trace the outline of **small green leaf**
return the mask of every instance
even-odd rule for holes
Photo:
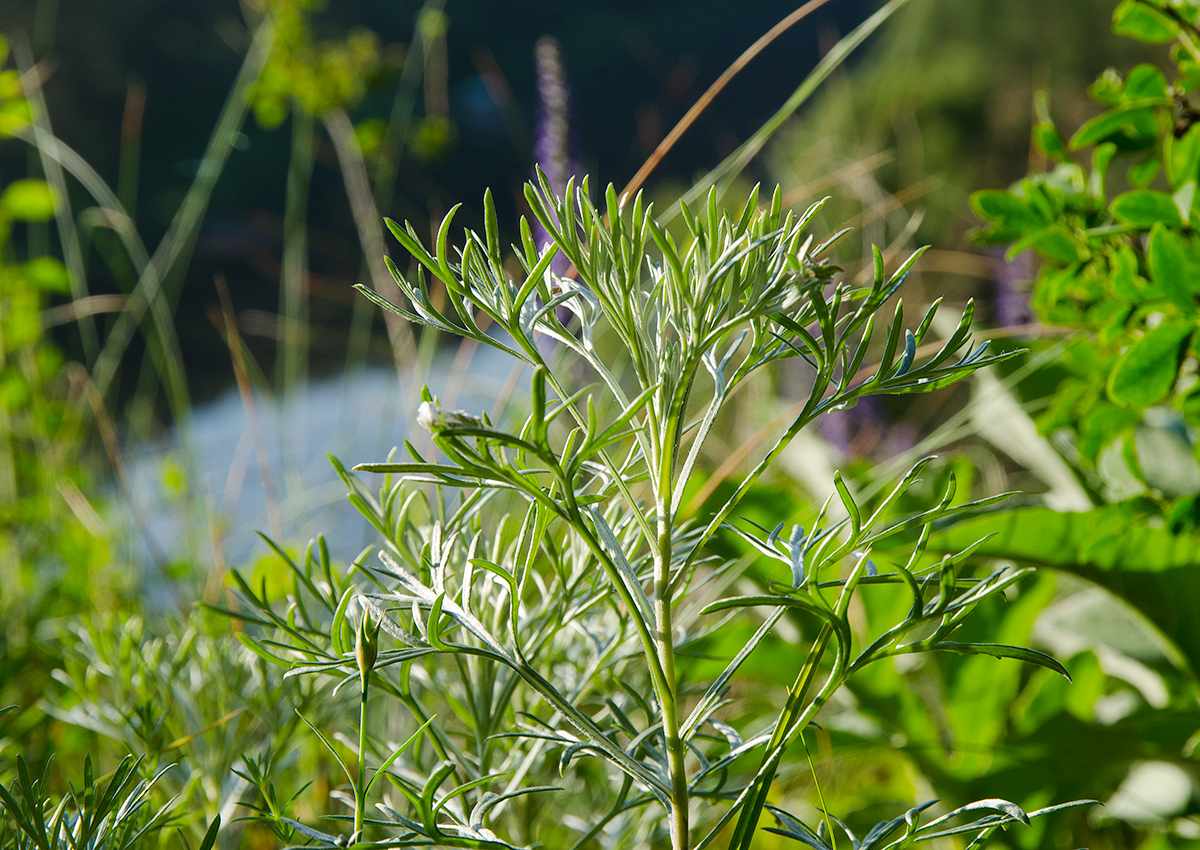
[[[1143,188],[1149,185],[1157,175],[1161,167],[1161,160],[1157,157],[1152,157],[1133,165],[1127,170],[1127,178],[1130,184],[1138,188]]]
[[[1177,191],[1172,194],[1171,198],[1177,209],[1182,221],[1186,222],[1190,217],[1195,199],[1197,186],[1195,180],[1192,180],[1179,187]]]
[[[68,294],[70,290],[70,277],[64,265],[56,258],[49,256],[44,256],[26,262],[22,268],[23,276],[36,287],[44,291],[61,294]]]
[[[1010,658],[1020,660],[1038,666],[1050,669],[1069,679],[1069,673],[1057,660],[1047,654],[1030,648],[999,644],[985,643],[963,643],[943,641],[933,644],[932,649],[953,651],[957,653],[986,655],[998,658]]]
[[[402,744],[396,749],[391,754],[375,771],[364,789],[364,794],[370,791],[372,787],[381,775],[385,774],[395,760],[407,750],[419,737],[425,733],[434,720],[434,716],[431,716]]]
[[[970,200],[973,209],[980,217],[995,223],[1023,230],[1039,229],[1045,225],[1045,220],[1020,197],[1008,191],[996,190],[982,190],[972,194]]]
[[[279,819],[285,823],[293,829],[310,838],[325,842],[327,844],[335,846],[340,846],[338,836],[322,832],[287,817],[282,817]]]
[[[1132,100],[1147,98],[1167,98],[1169,94],[1166,80],[1161,70],[1149,63],[1144,63],[1135,67],[1127,74],[1125,84],[1125,98]]]
[[[221,818],[219,814],[214,817],[210,824],[200,845],[198,850],[212,850],[216,843],[221,823]]]
[[[1115,291],[1122,299],[1135,303],[1141,302],[1146,296],[1139,286],[1138,262],[1137,256],[1131,247],[1127,245],[1119,245],[1110,257],[1110,275]],[[1140,285],[1144,286],[1146,282],[1142,280]]]
[[[1071,159],[1065,141],[1053,123],[1046,122],[1038,122],[1033,129],[1033,141],[1037,149],[1048,158],[1056,162],[1069,163]]]
[[[234,636],[243,646],[264,660],[270,663],[282,666],[290,666],[290,662],[272,654],[266,650],[256,641],[243,632],[235,632]]]
[[[1162,324],[1149,332],[1144,337],[1133,344],[1119,359],[1109,376],[1107,387],[1109,397],[1116,403],[1132,407],[1143,408],[1158,402],[1168,395],[1174,386],[1187,343],[1195,329],[1194,324]]]
[[[1148,261],[1152,277],[1169,299],[1188,315],[1194,315],[1197,311],[1194,294],[1200,291],[1200,269],[1188,255],[1187,245],[1183,236],[1160,223],[1152,227],[1147,251]]]
[[[1137,0],[1124,0],[1113,12],[1113,33],[1151,44],[1159,44],[1173,41],[1179,34],[1179,27],[1168,15]]]
[[[1171,196],[1163,192],[1142,189],[1126,192],[1116,197],[1111,204],[1111,211],[1116,218],[1125,223],[1148,229],[1161,222],[1177,227],[1183,226],[1178,208]]]
[[[1011,256],[1017,254],[1030,247],[1036,248],[1039,252],[1051,259],[1064,263],[1074,263],[1080,260],[1080,256],[1078,246],[1068,233],[1060,226],[1053,226],[1042,229],[1030,234],[1015,244],[1007,253]]]
[[[1172,134],[1168,134],[1165,143],[1165,157],[1168,179],[1173,186],[1179,186],[1200,176],[1200,124],[1193,124],[1182,136],[1176,137]]]
[[[0,197],[0,209],[15,219],[29,221],[47,221],[53,217],[55,210],[55,197],[48,184],[40,180],[23,179],[15,181],[8,186]]]
[[[1155,107],[1165,105],[1155,102],[1152,106],[1140,102],[1125,104],[1096,116],[1084,123],[1069,141],[1070,149],[1078,149],[1098,143],[1127,130],[1138,136],[1142,135],[1142,130],[1154,125]]]
[[[12,135],[32,123],[32,109],[27,100],[20,99],[0,101],[0,138]]]

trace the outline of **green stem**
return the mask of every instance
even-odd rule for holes
[[[706,543],[714,535],[767,468],[771,466],[801,430],[813,419],[825,389],[829,385],[830,376],[826,371],[816,376],[814,387],[806,404],[801,412],[770,450],[743,479],[735,492],[714,515],[699,536],[681,570],[690,569],[695,559]]]
[[[674,452],[676,416],[668,415],[665,425],[659,458],[660,471],[657,504],[657,549],[655,555],[655,640],[658,660],[666,683],[660,695],[662,722],[671,787],[672,805],[670,830],[673,850],[686,850],[689,846],[689,796],[685,763],[686,751],[681,735],[676,699],[676,682],[670,568],[673,550],[671,512],[675,451]]]
[[[794,728],[803,710],[807,694],[814,680],[821,660],[833,634],[832,626],[826,625],[821,630],[791,691],[787,702],[764,753],[764,762],[754,788],[742,810],[730,847],[742,849],[748,848],[774,778],[776,768],[783,753],[787,739],[803,729]]]
[[[354,843],[361,842],[366,808],[366,751],[367,705],[370,677],[370,672],[365,672],[362,677],[362,682],[358,736],[358,751],[357,782],[354,790],[355,798],[354,832],[352,839]]]
[[[673,850],[687,850],[689,843],[688,802],[688,786],[685,766],[686,750],[680,734],[680,723],[677,710],[672,608],[670,594],[671,527],[665,512],[667,504],[660,503],[659,530],[659,546],[655,567],[655,639],[659,665],[662,669],[665,683],[661,693],[662,723],[672,790],[671,834]]]

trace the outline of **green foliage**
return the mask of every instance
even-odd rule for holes
[[[1195,195],[1200,174],[1200,126],[1194,101],[1200,88],[1200,50],[1197,45],[1200,4],[1126,0],[1114,11],[1114,31],[1151,43],[1175,42],[1169,53],[1175,76],[1170,81],[1157,66],[1142,63],[1123,75],[1111,70],[1099,76],[1089,93],[1106,110],[1083,124],[1064,147],[1043,106],[1036,143],[1055,168],[1048,173],[1032,174],[1007,191],[984,190],[971,197],[976,212],[989,223],[978,235],[987,242],[1011,243],[1010,256],[1032,247],[1043,258],[1034,291],[1034,305],[1044,321],[1088,329],[1071,340],[1065,362],[1072,372],[1041,424],[1046,431],[1069,431],[1084,479],[1109,500],[1135,496],[1178,527],[1193,528],[1200,520],[1196,507],[1200,477],[1186,472],[1196,466],[1196,429],[1200,424],[1195,363],[1200,347],[1196,332],[1200,291],[1200,245],[1193,234],[1200,221]],[[1185,473],[1162,476],[1158,456],[1177,441],[1182,443],[1171,465]],[[1091,149],[1090,169],[1077,165],[1069,152]],[[1121,164],[1129,190],[1118,190]]]
[[[310,16],[321,4],[312,0],[266,0],[264,9],[275,29],[275,38],[272,51],[252,92],[251,100],[259,125],[272,128],[279,126],[286,118],[294,103],[311,115],[320,117],[332,109],[351,106],[363,97],[371,80],[384,68],[384,55],[377,34],[365,29],[356,29],[342,41],[319,41],[314,39]]]
[[[32,707],[47,688],[55,655],[37,632],[42,624],[71,612],[111,606],[124,592],[123,583],[106,569],[109,550],[103,522],[86,494],[92,490],[92,477],[84,462],[82,422],[78,402],[68,394],[69,370],[61,353],[43,333],[43,312],[54,297],[71,288],[63,263],[51,256],[21,257],[14,235],[53,216],[56,198],[43,180],[23,179],[0,186],[0,589],[0,704],[13,703],[21,708],[0,731],[0,752],[20,741],[27,760],[40,765],[49,754],[48,730],[40,712]],[[0,85],[0,116],[25,114],[29,108],[18,85]],[[7,43],[0,38],[0,64],[7,58]],[[11,766],[0,769],[0,782],[11,777]]]
[[[364,289],[373,302],[429,328],[499,349],[528,365],[530,408],[485,414],[444,409],[427,389],[418,419],[430,434],[406,444],[407,456],[356,468],[384,476],[378,493],[338,465],[351,499],[382,536],[379,552],[336,565],[320,538],[300,559],[280,548],[232,582],[239,598],[208,607],[239,620],[234,643],[201,611],[183,625],[141,619],[112,560],[99,501],[79,460],[81,403],[66,390],[88,383],[42,336],[45,308],[83,282],[54,257],[21,257],[10,239],[70,213],[68,195],[37,179],[0,186],[0,404],[0,482],[17,495],[3,504],[0,702],[20,702],[3,729],[4,790],[0,848],[217,846],[219,825],[254,792],[249,825],[224,827],[222,847],[288,844],[311,846],[618,847],[790,841],[836,849],[835,824],[855,847],[896,847],[951,836],[1039,844],[1070,787],[1057,768],[1069,746],[1100,739],[1108,759],[1074,760],[1106,778],[1117,759],[1179,753],[1179,726],[1161,717],[1152,743],[1129,745],[1150,712],[1133,711],[1097,733],[1095,705],[1115,692],[1092,650],[1053,657],[1026,647],[1047,587],[1002,606],[1025,570],[974,574],[971,558],[1004,554],[1026,562],[1013,540],[1060,530],[1017,516],[1021,534],[982,541],[947,521],[986,505],[924,462],[883,498],[863,499],[839,476],[832,501],[809,513],[763,485],[775,458],[815,419],[870,395],[930,392],[1001,359],[968,344],[972,310],[936,345],[932,309],[909,331],[899,304],[891,321],[878,316],[917,258],[887,274],[881,252],[855,285],[810,232],[820,209],[784,216],[780,196],[724,213],[713,194],[699,215],[684,204],[670,231],[639,198],[593,205],[586,186],[558,198],[542,183],[526,199],[554,242],[543,250],[525,227],[512,256],[503,250],[489,197],[482,230],[451,248],[451,213],[428,248],[412,225],[389,225],[414,262],[391,270],[406,300],[397,306]],[[169,320],[168,272],[186,252],[247,101],[267,127],[296,112],[288,193],[286,287],[303,288],[304,220],[315,116],[327,121],[338,151],[385,160],[404,139],[418,74],[406,75],[390,122],[337,123],[392,60],[369,33],[318,42],[310,21],[315,2],[271,2],[194,189],[153,263],[132,231],[120,230],[135,268],[130,301],[96,366],[103,388],[143,312]],[[1186,513],[1190,466],[1154,464],[1165,442],[1190,454],[1190,435],[1142,419],[1142,409],[1176,397],[1191,368],[1194,326],[1147,315],[1141,335],[1111,358],[1102,424],[1079,432],[1104,452],[1116,422],[1129,430],[1116,459]],[[1185,318],[1194,314],[1192,195],[1151,181],[1200,169],[1200,132],[1187,131],[1163,161],[1139,164],[1110,209],[1112,226],[1149,236],[1117,257],[1131,292],[1154,279],[1161,300]],[[845,820],[801,807],[795,743],[852,741],[841,720],[887,721],[868,742],[879,765],[907,757],[879,744],[917,729],[914,762],[955,801],[874,812],[857,795]],[[705,450],[754,385],[787,359],[804,378],[802,409],[746,476],[698,514],[687,504],[703,483]],[[1050,768],[1027,768],[1019,756],[938,757],[939,734],[966,727],[986,750],[1014,728]],[[1096,87],[1111,108],[1173,97],[1162,76],[1147,68]],[[64,145],[35,135],[15,71],[0,73],[0,134],[19,132],[63,156]],[[106,785],[84,760],[82,791],[62,793],[46,758],[57,749],[58,775],[74,775],[83,751],[145,754],[122,762]],[[416,124],[407,147],[432,160],[454,143],[455,126],[435,111]],[[980,201],[1017,232],[1042,223],[1024,201],[1001,192]],[[789,110],[887,15],[882,12],[848,38],[798,90]],[[1151,41],[1170,14],[1135,3],[1118,25]],[[1034,242],[1065,264],[1083,260],[1069,227],[1050,228]],[[445,39],[446,20],[432,1],[423,13],[411,56]],[[1188,560],[1174,551],[1139,608],[1159,606]],[[1096,122],[1087,132],[1149,133],[1144,111]],[[1034,131],[1048,157],[1069,166],[1070,148],[1047,120]],[[123,228],[124,212],[74,163],[104,213]],[[1103,546],[1071,536],[1061,557],[1082,564]],[[1161,536],[1129,537],[1153,565]],[[730,161],[741,167],[785,111]],[[169,332],[150,353],[159,369],[171,356]],[[1184,645],[1192,622],[1185,610],[1169,636]],[[287,329],[305,324],[298,302],[286,302]],[[575,266],[566,278],[549,272],[556,256]],[[1072,356],[1088,364],[1097,354],[1078,346]],[[46,642],[61,613],[66,634]],[[731,540],[751,554],[727,558]],[[183,836],[161,831],[174,816]],[[779,826],[758,829],[768,811]]]
[[[1069,571],[1108,589],[1156,625],[1179,651],[1192,670],[1200,670],[1200,537],[1192,533],[1176,533],[1142,524],[1124,506],[1108,506],[1085,513],[1060,513],[1041,508],[1028,508],[966,520],[934,538],[933,547],[952,552],[956,546],[988,536],[976,551],[981,556],[1003,558],[1031,566]]]
[[[55,210],[55,200],[50,188],[43,180],[18,180],[9,184],[0,195],[0,208],[10,220],[27,221],[46,221],[52,218]]]
[[[385,476],[378,497],[338,464],[353,503],[383,536],[376,564],[363,553],[348,574],[335,574],[321,548],[301,565],[287,558],[293,589],[284,603],[237,576],[251,650],[300,677],[332,676],[336,692],[359,684],[358,716],[341,739],[308,724],[343,768],[350,834],[289,819],[269,800],[262,809],[282,835],[291,830],[329,845],[501,847],[574,845],[703,847],[716,840],[751,847],[786,753],[847,681],[880,659],[934,652],[1017,659],[1064,674],[1052,657],[1017,645],[956,638],[971,612],[1021,579],[1018,569],[975,580],[960,570],[973,544],[928,566],[921,559],[934,523],[993,502],[956,502],[953,477],[933,505],[913,514],[897,508],[927,464],[921,463],[869,511],[837,477],[838,506],[827,503],[810,530],[748,530],[729,521],[788,443],[815,418],[867,395],[932,391],[999,359],[968,341],[971,310],[933,356],[919,357],[937,306],[907,331],[899,302],[891,322],[877,322],[877,313],[899,289],[917,254],[889,274],[878,251],[869,285],[846,284],[808,229],[821,204],[798,216],[783,212],[779,192],[762,208],[756,191],[734,213],[722,213],[712,192],[700,215],[682,204],[683,239],[662,229],[640,195],[622,204],[610,186],[603,209],[591,203],[587,181],[557,197],[544,180],[527,188],[526,200],[554,242],[540,251],[526,223],[514,251],[523,270],[513,279],[503,256],[491,198],[485,198],[483,234],[467,230],[461,249],[450,248],[453,209],[427,249],[412,226],[388,225],[416,264],[412,277],[388,261],[408,307],[359,288],[373,302],[408,319],[504,351],[530,367],[530,409],[514,419],[444,409],[426,388],[417,421],[429,431],[430,449],[406,442],[408,457],[355,467]],[[756,374],[785,359],[804,363],[812,381],[803,409],[713,513],[690,519],[681,507],[703,446],[734,394]],[[785,616],[817,631],[787,647],[787,698],[742,708],[726,696]],[[851,622],[851,603],[885,589],[907,596],[905,608],[864,635]],[[692,647],[742,625],[754,633],[713,671],[690,660]],[[753,559],[712,560],[710,547],[724,528],[782,567],[746,572]],[[999,811],[962,827],[982,846],[997,828],[1029,818],[1011,802],[988,800],[974,806]],[[371,731],[383,705],[404,705],[413,720],[386,741]],[[869,555],[872,547],[915,539],[890,572],[880,573]],[[780,809],[781,833],[810,845],[816,833]],[[918,830],[916,817],[894,847],[948,828],[943,817]],[[878,366],[859,375],[872,340],[882,344]],[[549,273],[559,254],[575,267],[575,278]],[[878,844],[905,819],[871,833]]]
[[[18,777],[9,790],[0,785],[0,804],[6,816],[0,826],[0,847],[10,850],[132,850],[142,847],[169,824],[171,805],[154,809],[150,803],[150,792],[169,767],[149,780],[139,779],[139,763],[131,757],[123,759],[105,783],[95,775],[90,757],[85,761],[82,787],[64,797],[58,805],[51,807],[47,795],[49,764],[41,778],[34,779],[24,759],[17,757]],[[219,817],[213,820],[199,846],[200,850],[210,850],[214,847],[220,823]]]
[[[967,778],[946,760],[925,756],[925,770],[966,795],[985,785],[1001,793],[1016,783],[1051,799],[1070,781],[1082,793],[1109,798],[1109,809],[1090,818],[1093,828],[1118,819],[1150,827],[1183,841],[1170,819],[1190,809],[1170,800],[1175,792],[1136,790],[1146,766],[1191,764],[1195,753],[1195,677],[1200,661],[1200,622],[1196,621],[1200,468],[1197,458],[1197,330],[1200,263],[1196,240],[1200,140],[1195,102],[1200,81],[1196,2],[1125,1],[1113,13],[1114,32],[1154,44],[1170,42],[1171,77],[1153,64],[1140,64],[1123,75],[1110,69],[1099,76],[1088,92],[1104,111],[1087,121],[1064,143],[1042,101],[1033,142],[1052,170],[1032,173],[1006,191],[977,191],[971,204],[988,225],[978,234],[983,241],[1010,245],[1009,256],[1033,248],[1041,260],[1032,300],[1043,322],[1076,327],[1056,365],[1067,369],[1039,423],[1066,455],[1097,507],[1072,514],[1034,507],[970,518],[932,535],[930,550],[951,553],[958,544],[990,535],[976,551],[979,556],[1029,566],[1048,567],[1088,581],[1058,580],[1072,591],[1053,602],[1036,620],[1044,648],[1055,649],[1078,682],[1071,692],[1041,676],[1002,683],[1008,725],[972,738],[971,743],[1005,754],[978,780]],[[1163,788],[1188,789],[1191,783],[1181,774]],[[1024,768],[1043,763],[1059,765],[1055,772]],[[1084,151],[1091,155],[1086,169],[1075,160]],[[880,688],[876,698],[904,700]],[[1112,835],[1107,846],[1130,846]],[[1130,806],[1131,793],[1144,801]]]

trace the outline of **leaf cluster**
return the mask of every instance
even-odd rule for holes
[[[90,757],[85,760],[82,787],[77,791],[73,789],[56,804],[47,795],[49,762],[40,778],[35,778],[23,757],[17,758],[17,777],[8,790],[0,785],[0,804],[4,817],[0,824],[0,847],[10,850],[134,850],[146,846],[147,840],[171,824],[174,799],[159,809],[150,805],[150,790],[170,768],[165,768],[147,780],[140,776],[141,760],[127,756],[107,778],[96,777]],[[198,850],[211,850],[215,845],[220,824],[219,816],[210,823]]]
[[[988,224],[977,234],[985,242],[1010,244],[1009,257],[1032,248],[1042,261],[1033,290],[1033,305],[1044,322],[1087,329],[1069,342],[1064,363],[1071,373],[1041,424],[1047,432],[1065,429],[1072,433],[1082,476],[1101,502],[1137,497],[1176,527],[1195,527],[1200,480],[1194,433],[1200,422],[1200,386],[1195,367],[1200,341],[1196,333],[1200,312],[1200,208],[1196,199],[1200,168],[1200,3],[1159,0],[1123,0],[1112,14],[1114,31],[1152,44],[1170,44],[1171,79],[1158,66],[1144,63],[1123,74],[1111,69],[1101,74],[1088,91],[1104,111],[1084,123],[1067,141],[1056,128],[1043,101],[1039,103],[1033,143],[1053,167],[1048,173],[1032,173],[1006,191],[986,190],[972,195],[973,208]],[[1076,162],[1083,151],[1090,151],[1090,168]]]

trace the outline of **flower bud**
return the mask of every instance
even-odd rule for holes
[[[360,673],[365,683],[366,678],[374,666],[378,652],[378,639],[381,623],[375,622],[370,610],[365,609],[356,629],[355,648],[355,656]]]
[[[481,418],[463,410],[446,410],[435,400],[422,402],[418,408],[417,415],[417,423],[436,436],[445,429],[458,427],[471,428],[481,428],[486,426]]]

